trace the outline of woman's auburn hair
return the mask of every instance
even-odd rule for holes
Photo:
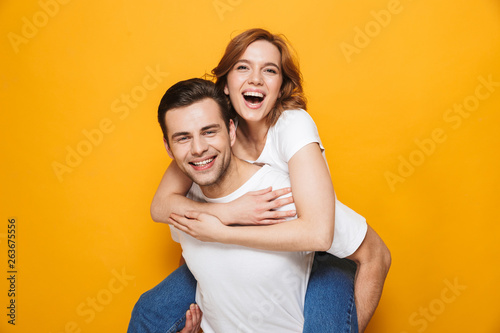
[[[270,112],[267,118],[267,122],[271,126],[275,124],[283,111],[297,109],[306,109],[307,101],[303,91],[302,84],[303,81],[298,62],[291,46],[284,35],[273,34],[263,29],[257,28],[247,30],[233,38],[229,43],[222,58],[219,63],[212,71],[212,76],[215,78],[217,87],[223,90],[227,83],[227,78],[228,74],[245,51],[250,44],[259,40],[265,40],[277,47],[281,55],[281,68],[283,81],[280,90],[279,96],[273,108]],[[233,113],[235,110],[231,106]]]

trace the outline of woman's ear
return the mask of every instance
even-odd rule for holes
[[[224,86],[224,93],[229,96],[229,90],[227,86],[227,82]]]
[[[164,137],[163,139],[164,145],[167,151],[168,156],[172,159],[174,159],[173,155],[169,147],[169,145],[166,139]]]

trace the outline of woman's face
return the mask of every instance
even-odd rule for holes
[[[247,122],[258,122],[264,120],[273,108],[279,95],[282,82],[281,63],[281,55],[277,47],[267,41],[259,40],[250,44],[242,55],[229,72],[227,78],[227,82],[223,92],[229,95],[232,104],[237,113]]]

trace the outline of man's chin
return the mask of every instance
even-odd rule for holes
[[[217,178],[212,176],[206,175],[203,176],[199,175],[194,175],[190,174],[189,177],[193,182],[194,183],[200,186],[210,186],[216,183]]]

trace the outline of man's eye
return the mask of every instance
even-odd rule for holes
[[[213,131],[207,131],[205,132],[204,133],[204,134],[210,136],[215,134],[217,132]]]
[[[181,142],[189,140],[188,139],[188,137],[179,137],[177,140],[177,142]]]

